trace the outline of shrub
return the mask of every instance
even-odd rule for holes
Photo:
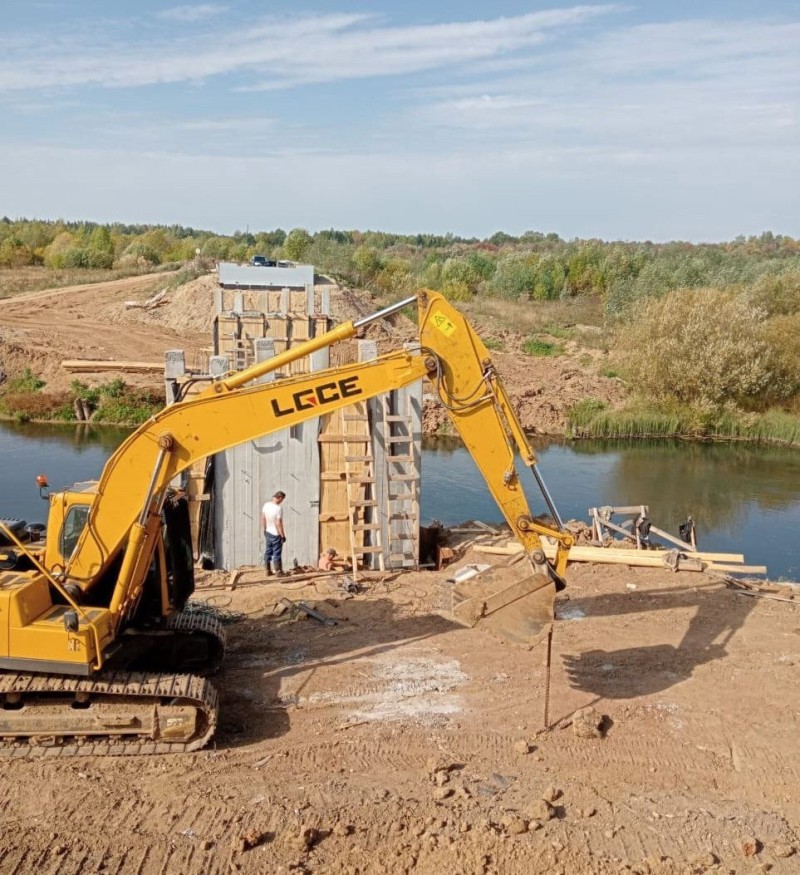
[[[509,298],[529,298],[533,293],[536,281],[536,270],[529,257],[525,255],[514,254],[502,257],[489,284],[490,291],[499,296]]]
[[[456,302],[463,302],[472,300],[474,296],[470,287],[466,282],[451,281],[442,284],[441,292],[448,300]]]
[[[8,394],[30,393],[34,393],[40,390],[46,385],[45,381],[34,375],[30,368],[25,368],[21,373],[9,379],[5,389]]]
[[[672,292],[662,298],[650,301],[630,324],[618,332],[616,347],[622,373],[634,390],[644,397],[658,401],[672,400],[702,408],[716,409],[730,402],[740,403],[745,399],[755,399],[767,389],[775,377],[771,352],[759,323],[764,314],[742,297],[729,292],[706,288]]]

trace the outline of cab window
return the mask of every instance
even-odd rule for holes
[[[68,511],[62,528],[60,540],[60,551],[62,556],[65,561],[69,559],[87,522],[90,506],[86,505],[74,505]]]

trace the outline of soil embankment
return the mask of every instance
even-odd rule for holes
[[[162,289],[169,280],[162,273],[101,283],[35,292],[4,300],[3,320],[0,329],[0,367],[11,376],[27,367],[47,382],[46,392],[67,389],[73,377],[60,367],[61,360],[82,358],[159,362],[167,349],[184,349],[190,368],[211,345],[214,276],[205,276],[170,291],[161,304],[151,309],[125,308],[127,300],[144,301]],[[621,402],[624,393],[618,381],[598,375],[596,363],[585,364],[586,350],[579,352],[568,344],[563,356],[536,358],[519,351],[493,352],[493,358],[525,428],[534,434],[563,435],[570,407],[583,399],[592,398],[614,405]],[[335,286],[331,286],[333,317],[338,321],[357,318],[376,309],[369,295]],[[399,348],[404,340],[414,339],[414,325],[400,316],[393,325],[370,328],[382,351]],[[424,433],[435,434],[446,429],[446,412],[428,392],[424,412]],[[159,377],[125,374],[124,378],[130,385],[162,387]],[[520,340],[508,332],[503,334],[507,349],[513,350]],[[99,382],[121,376],[117,371],[92,375]]]

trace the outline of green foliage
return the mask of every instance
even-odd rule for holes
[[[599,369],[599,375],[609,378],[619,378],[620,376],[619,372],[615,367],[606,366]]]
[[[467,283],[458,281],[448,281],[443,284],[441,288],[441,293],[449,300],[455,302],[463,302],[472,300],[473,294],[470,287]]]
[[[145,241],[137,240],[127,246],[122,254],[122,260],[134,260],[151,266],[159,264],[161,259],[159,252]]]
[[[616,411],[607,409],[602,403],[588,399],[574,406],[568,414],[568,433],[570,437],[616,439],[684,437],[694,439],[717,440],[739,440],[800,446],[800,417],[779,411],[772,411],[758,417],[733,411],[725,411],[700,413],[692,407],[669,405],[633,405],[623,410]]]
[[[505,298],[526,299],[532,297],[536,281],[536,269],[529,256],[515,253],[500,258],[495,272],[489,284],[489,288],[492,293]]]
[[[718,409],[729,403],[755,402],[769,390],[775,391],[778,369],[760,323],[764,315],[739,295],[712,289],[678,291],[650,302],[619,336],[616,355],[622,364],[622,372],[633,389],[643,397],[657,401],[674,401],[701,409]]]
[[[302,228],[294,228],[288,235],[283,245],[283,248],[286,258],[296,262],[301,262],[313,241],[311,236],[307,230]]]
[[[483,342],[487,349],[495,351],[501,351],[505,349],[505,343],[501,340],[496,338],[488,337],[483,339]]]
[[[32,393],[40,391],[47,384],[34,374],[30,368],[25,368],[21,373],[13,377],[9,378],[6,384],[3,388],[8,393]]]
[[[368,283],[374,279],[383,266],[383,264],[377,250],[369,246],[362,245],[356,248],[352,256],[353,263],[362,284]]]
[[[4,239],[0,244],[0,267],[20,267],[37,263],[37,257],[31,248],[22,241],[18,236],[13,235]]]
[[[559,345],[546,341],[536,337],[531,337],[522,342],[522,351],[529,355],[540,357],[556,356],[561,354],[563,350]]]

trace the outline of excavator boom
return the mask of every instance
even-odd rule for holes
[[[176,668],[220,661],[225,642],[221,629],[198,626],[195,618],[179,613],[194,583],[176,578],[180,546],[168,531],[186,531],[188,516],[171,499],[173,479],[195,462],[243,442],[314,418],[428,377],[516,538],[523,544],[530,567],[515,580],[468,582],[450,590],[452,615],[467,626],[482,623],[507,638],[530,646],[552,623],[554,594],[564,572],[572,537],[562,530],[560,520],[536,467],[536,459],[485,346],[462,314],[436,292],[423,292],[368,317],[345,324],[262,363],[212,382],[201,394],[168,406],[137,429],[110,457],[98,482],[85,490],[51,496],[49,535],[44,550],[23,551],[27,569],[0,580],[0,611],[9,621],[0,628],[0,668],[26,671],[23,681],[5,681],[15,691],[20,683],[39,707],[37,674],[80,675],[88,681],[59,681],[69,716],[64,734],[80,734],[75,727],[84,725],[73,712],[87,699],[131,699],[123,732],[136,736],[153,706],[165,715],[163,724],[154,718],[150,732],[156,736],[179,719],[168,710],[172,701],[181,701],[183,729],[173,737],[176,744],[197,746],[210,736],[216,716],[213,691],[192,692],[191,675],[169,675],[154,679],[143,693],[125,685],[125,692],[101,676],[107,661],[133,666],[147,648]],[[357,334],[365,325],[415,302],[418,308],[419,349],[392,352],[367,363],[357,363],[269,382],[258,379],[314,351]],[[515,465],[515,455],[534,472],[557,528],[552,529],[533,519]],[[59,735],[60,705],[54,695],[43,723],[49,734]],[[26,716],[20,711],[0,735],[24,734]],[[552,537],[559,547],[553,565],[544,558],[542,535]]]

